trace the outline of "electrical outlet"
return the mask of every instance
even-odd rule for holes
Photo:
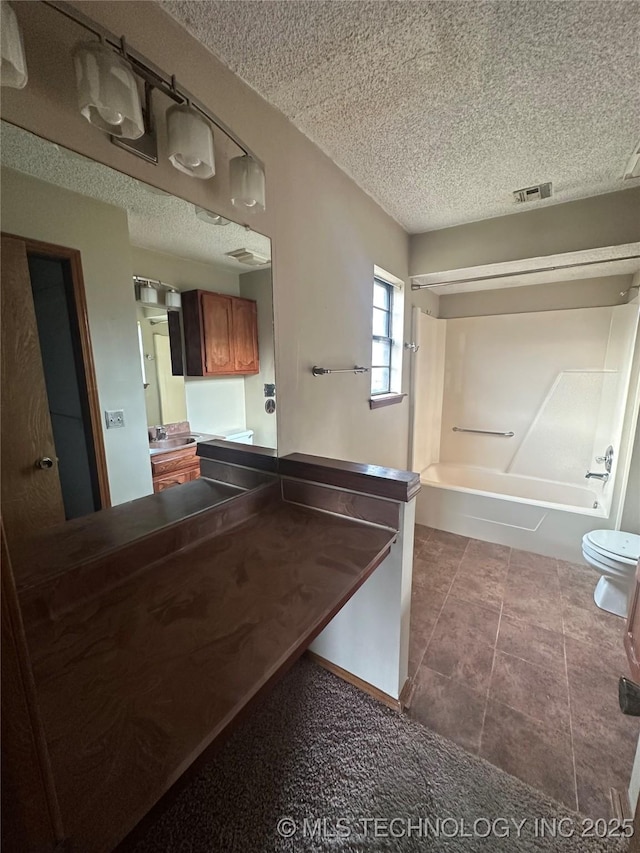
[[[123,410],[111,410],[113,411],[105,410],[106,429],[120,428],[124,427],[124,414]]]

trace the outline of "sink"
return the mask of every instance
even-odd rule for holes
[[[152,442],[149,446],[149,452],[153,455],[161,452],[165,452],[171,450],[175,450],[192,445],[198,442],[201,436],[195,435],[190,435],[186,436],[177,436]]]

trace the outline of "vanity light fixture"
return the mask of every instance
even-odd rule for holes
[[[137,80],[129,63],[101,41],[81,42],[73,51],[73,55],[78,91],[79,106],[82,115],[92,124],[112,136],[128,139],[137,139],[145,134],[145,128]]]
[[[209,224],[220,226],[227,226],[231,221],[204,208],[194,206],[197,218]]]
[[[180,171],[197,178],[205,180],[212,177],[215,173],[215,166],[213,140],[213,133],[210,125],[201,113],[188,103],[177,104],[169,108],[166,113],[168,141],[168,156],[173,166]]]
[[[0,81],[2,86],[21,89],[26,85],[28,77],[22,33],[15,12],[8,2],[2,2],[0,6],[1,10],[1,46],[0,50],[1,56]]]
[[[265,211],[265,178],[263,169],[259,162],[248,154],[230,159],[230,172],[231,200],[233,205],[248,211],[257,210]]]
[[[181,172],[200,179],[208,179],[215,175],[213,126],[220,130],[243,154],[229,161],[232,205],[247,212],[265,209],[265,173],[260,161],[230,127],[187,90],[177,85],[175,75],[169,75],[140,53],[126,45],[124,37],[119,37],[64,0],[42,0],[43,4],[73,21],[99,40],[80,43],[73,52],[80,111],[89,122],[110,135],[113,143],[151,163],[158,163],[158,150],[151,94],[156,90],[176,103],[166,111],[168,155],[173,166]],[[15,12],[2,0],[2,84],[20,86],[26,84],[26,68],[21,38],[19,42],[25,76],[14,83],[10,72],[5,78],[5,35],[8,40],[13,26],[19,37]],[[224,225],[229,222],[221,217],[214,224]],[[142,85],[145,93],[141,99]]]

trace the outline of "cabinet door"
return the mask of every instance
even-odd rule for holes
[[[256,302],[251,300],[235,298],[232,302],[234,356],[234,368],[236,372],[246,374],[259,372],[259,361]]]
[[[153,479],[154,493],[160,492],[168,488],[188,482],[192,479],[190,471],[177,472],[177,473]]]
[[[204,375],[226,374],[235,372],[233,338],[232,298],[220,294],[205,292],[200,292],[204,344],[203,348],[204,360]]]

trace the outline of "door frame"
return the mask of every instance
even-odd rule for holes
[[[81,257],[79,250],[29,238],[20,235],[3,232],[1,235],[24,242],[26,251],[69,262],[80,341],[87,393],[89,414],[96,466],[101,509],[110,507],[111,503],[106,456],[102,427],[102,421],[89,324]]]

